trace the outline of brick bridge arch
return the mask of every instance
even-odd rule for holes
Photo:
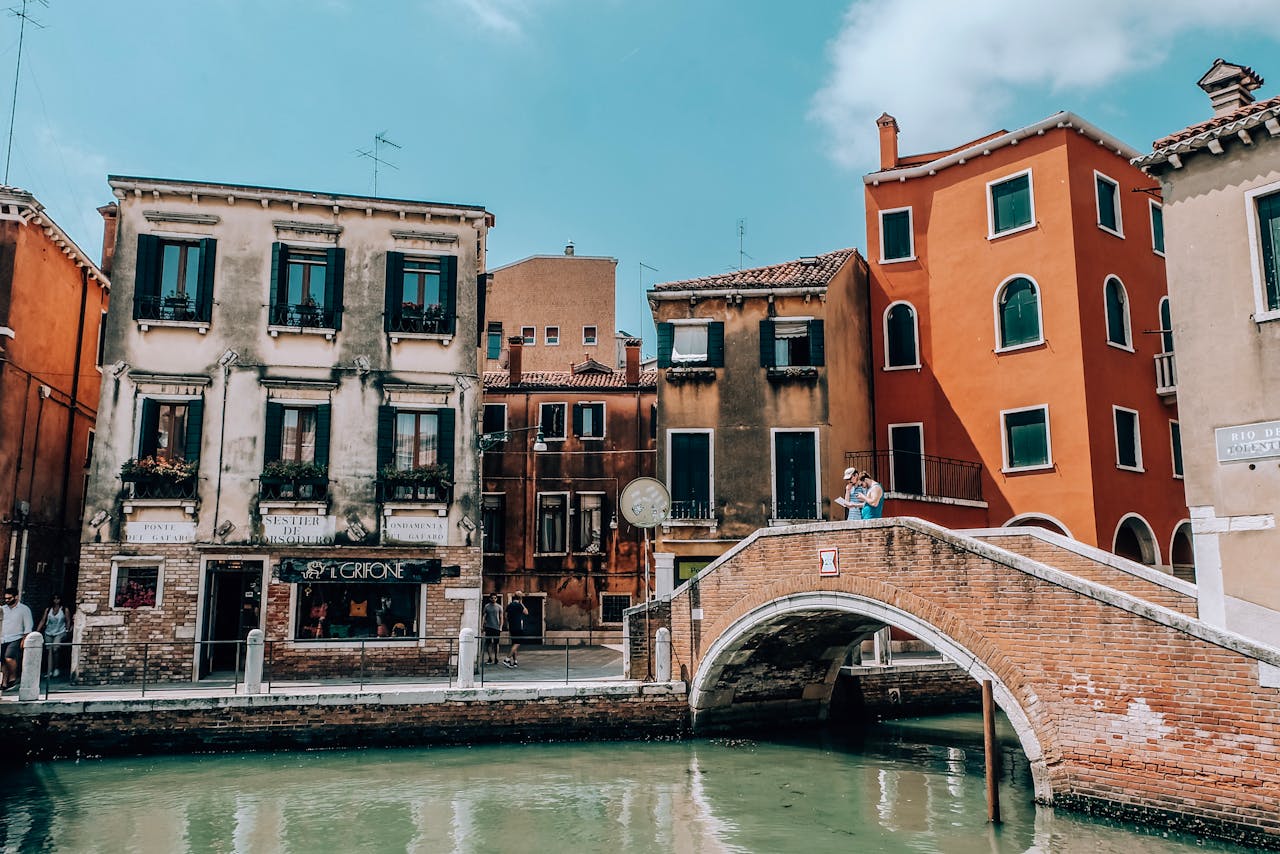
[[[687,681],[695,731],[710,731],[762,719],[799,723],[824,719],[848,648],[887,624],[903,628],[928,642],[975,679],[992,679],[997,703],[1011,720],[1031,765],[1037,801],[1159,823],[1274,847],[1280,846],[1280,652],[1198,621],[1193,585],[1041,529],[998,529],[960,534],[917,519],[898,518],[761,529],[664,599],[627,611],[631,676],[645,677],[649,644],[660,626],[672,631],[672,676]],[[838,550],[840,576],[819,574],[819,549]]]

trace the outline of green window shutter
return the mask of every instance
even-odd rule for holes
[[[286,302],[282,297],[284,290],[283,280],[287,270],[287,259],[284,244],[276,242],[272,244],[271,269],[271,284],[269,296],[269,323],[275,323],[277,305]]]
[[[1138,466],[1138,446],[1136,417],[1132,413],[1119,410],[1115,410],[1115,418],[1117,453],[1117,463],[1122,466],[1133,467]]]
[[[1049,464],[1049,454],[1046,418],[1048,413],[1042,408],[1028,411],[1005,414],[1006,441],[1010,467],[1015,468]]]
[[[1108,341],[1123,346],[1129,345],[1125,319],[1125,297],[1123,287],[1116,278],[1108,278],[1105,288],[1105,297]]]
[[[885,214],[881,217],[884,260],[893,260],[911,257],[911,224],[909,211],[897,211],[892,213]]]
[[[137,452],[137,457],[140,458],[155,455],[157,448],[157,438],[159,422],[159,405],[156,400],[145,397],[142,401],[142,409],[140,423],[140,433]]]
[[[918,357],[913,308],[909,304],[901,303],[890,309],[887,324],[887,337],[888,367],[904,367],[918,364]]]
[[[385,304],[384,315],[384,330],[390,332],[399,318],[399,311],[403,298],[403,278],[404,254],[396,252],[387,252],[386,259]]]
[[[316,407],[315,460],[315,464],[327,467],[329,462],[331,433],[331,405],[324,404]]]
[[[671,492],[673,501],[690,502],[708,502],[710,495],[710,480],[709,435],[704,433],[674,433],[672,437],[672,460],[671,465],[672,477]]]
[[[200,239],[200,262],[198,278],[197,311],[197,318],[202,321],[209,322],[211,317],[214,288],[214,278],[216,259],[216,239],[210,238]]]
[[[338,247],[330,247],[326,252],[325,305],[325,309],[333,314],[332,328],[339,331],[342,327],[345,266],[345,249]]]
[[[1257,200],[1260,229],[1260,238],[1264,277],[1266,304],[1268,310],[1280,310],[1280,193],[1275,193]]]
[[[443,331],[448,334],[456,334],[457,290],[457,256],[442,256],[440,260],[441,264],[441,303],[443,315]]]
[[[808,322],[808,330],[810,361],[811,366],[817,367],[825,365],[825,344],[824,321],[820,319],[815,319]]]
[[[387,405],[380,405],[378,409],[377,420],[376,453],[376,463],[379,477],[383,468],[392,465],[394,458],[395,407]]]
[[[1172,353],[1174,350],[1174,344],[1172,330],[1170,299],[1166,296],[1160,302],[1161,340],[1164,353]]]
[[[656,328],[658,368],[670,368],[674,335],[674,326],[670,323],[658,323]]]
[[[576,436],[583,436],[583,411],[586,404],[580,403],[573,403],[573,434]]]
[[[186,433],[184,447],[184,459],[193,464],[198,464],[201,449],[202,439],[204,402],[198,398],[188,402],[187,413]]]
[[[708,324],[707,340],[707,357],[706,364],[711,367],[724,367],[724,322],[712,322]]]
[[[489,359],[496,359],[500,358],[503,339],[502,332],[502,327],[500,323],[491,323],[487,332],[486,351],[486,357]]]
[[[154,312],[156,308],[154,301],[159,295],[159,239],[152,235],[138,234],[134,287],[134,319],[141,319],[149,312]]]
[[[1026,278],[1017,278],[1006,285],[999,299],[1001,347],[1011,347],[1038,341],[1041,337],[1038,310],[1038,297],[1034,285]]]
[[[455,436],[455,412],[451,409],[441,409],[436,411],[437,417],[438,441],[438,459],[441,465],[446,466],[452,476],[455,456],[454,452]]]
[[[1031,204],[1029,175],[1022,175],[991,187],[994,232],[998,233],[1029,224],[1031,220]]]
[[[1176,422],[1170,422],[1172,444],[1173,462],[1173,471],[1175,475],[1181,476],[1184,474],[1180,430],[1180,425]]]
[[[1151,218],[1153,249],[1161,253],[1165,252],[1163,216],[1162,208],[1153,206],[1151,208]]]
[[[770,320],[761,320],[759,324],[760,333],[760,365],[767,368],[776,366],[776,353],[774,323]]]
[[[1099,224],[1113,231],[1117,231],[1116,202],[1116,185],[1099,177],[1095,177],[1097,195],[1098,215]]]
[[[280,403],[268,402],[266,406],[265,421],[264,450],[264,463],[277,462],[281,457],[283,418],[285,407]]]

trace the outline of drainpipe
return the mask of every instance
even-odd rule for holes
[[[62,485],[61,489],[60,518],[63,526],[67,528],[67,515],[72,455],[76,417],[78,413],[78,392],[85,325],[85,315],[87,303],[88,275],[86,268],[81,268],[81,276],[82,282],[79,315],[68,414],[68,422],[65,437]]]
[[[32,462],[27,491],[27,500],[29,504],[34,488],[35,463],[38,457],[39,440],[42,423],[44,404],[52,392],[51,387],[41,384],[38,391],[39,399],[33,445]],[[24,591],[25,574],[27,565],[30,523],[29,512],[28,517],[24,522],[22,542],[17,572],[17,585],[20,596]]]
[[[220,503],[224,448],[225,444],[225,429],[229,381],[233,359],[223,364],[223,389],[220,418],[219,444],[216,481],[214,514],[212,531],[215,537],[220,523]]]
[[[15,515],[21,473],[25,456],[26,430],[31,385],[33,378],[30,373],[26,373],[27,381],[23,396],[23,404],[20,422],[22,431],[19,451],[14,469],[12,492],[15,504],[7,510],[10,527],[9,554],[5,578],[7,586],[16,584],[15,570],[19,546],[18,527]]]

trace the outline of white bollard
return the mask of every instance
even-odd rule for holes
[[[466,627],[460,630],[459,641],[458,670],[457,686],[461,688],[471,688],[475,686],[475,670],[477,646],[477,641],[474,629]]]
[[[19,701],[33,701],[39,699],[41,679],[41,673],[44,654],[44,639],[42,633],[33,631],[26,636],[22,650],[22,662],[19,689]]]
[[[246,637],[246,651],[244,685],[244,693],[249,694],[261,694],[265,651],[264,634],[261,629],[252,629]]]
[[[667,627],[657,629],[655,645],[655,682],[669,682],[671,678],[671,632]]]

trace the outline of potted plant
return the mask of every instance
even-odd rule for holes
[[[181,459],[147,456],[128,460],[121,465],[121,481],[134,484],[134,496],[140,498],[176,498],[187,497],[194,484],[196,469],[195,463]]]
[[[264,489],[264,493],[277,493],[271,497],[292,498],[296,497],[306,499],[318,497],[317,486],[322,490],[328,479],[327,466],[313,462],[282,460],[273,460],[264,465],[260,481]]]
[[[383,466],[380,472],[380,479],[390,494],[394,493],[397,498],[428,500],[440,498],[451,486],[451,472],[448,466],[440,464],[433,464],[405,469],[399,469],[392,465]]]

